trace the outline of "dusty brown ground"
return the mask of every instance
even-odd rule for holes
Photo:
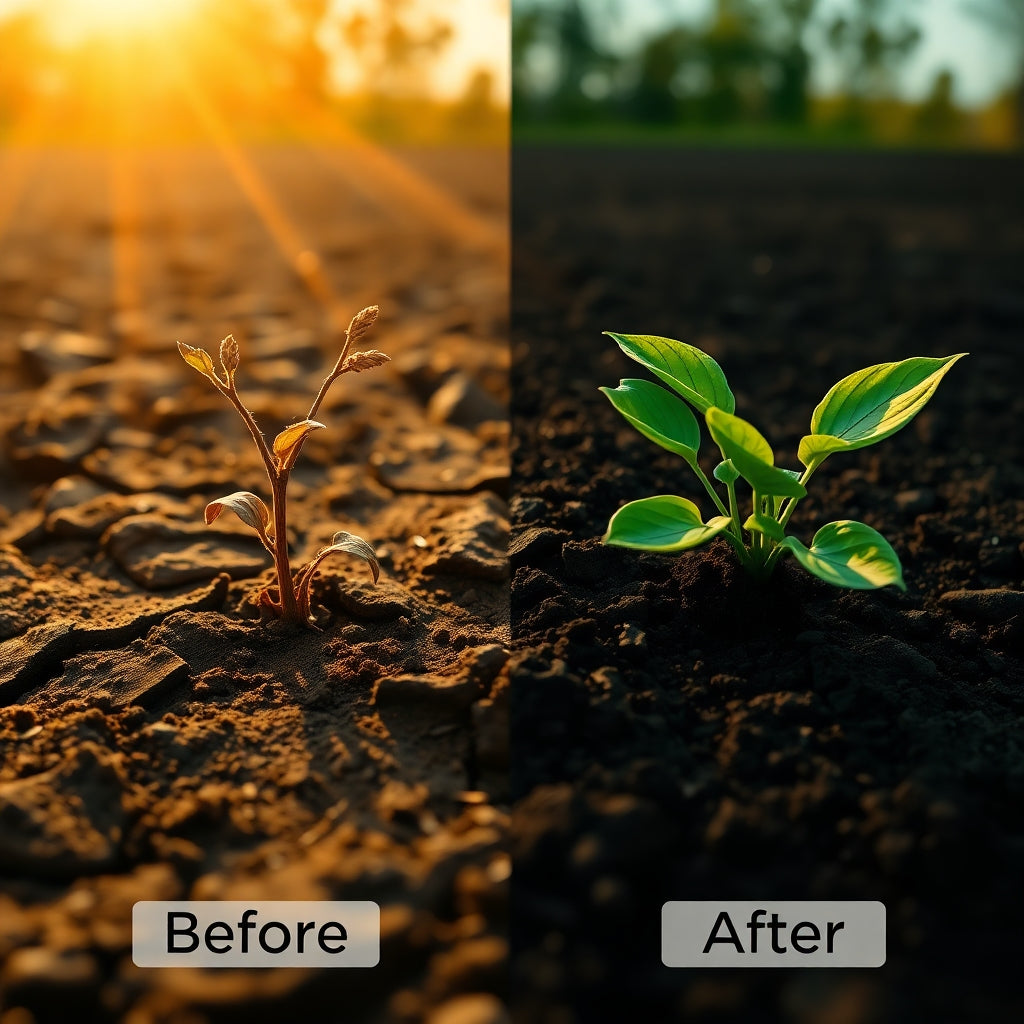
[[[421,188],[401,188],[357,154],[285,148],[243,153],[242,185],[215,152],[18,151],[0,154],[0,473],[0,1010],[4,1024],[68,1020],[154,1022],[324,1020],[417,1022],[463,1011],[474,1021],[498,1021],[504,961],[505,665],[508,644],[507,515],[505,156],[497,151],[402,153],[407,165],[463,207],[430,205]],[[379,302],[383,315],[368,345],[388,351],[392,364],[338,381],[320,413],[328,427],[307,444],[290,491],[291,542],[296,564],[344,528],[375,544],[384,570],[377,588],[356,559],[327,561],[314,590],[321,631],[297,631],[255,621],[245,599],[269,576],[269,555],[230,515],[205,528],[204,503],[239,488],[269,496],[261,464],[233,410],[175,352],[175,339],[212,348],[231,331],[242,345],[240,388],[268,436],[304,414],[338,347],[323,300],[346,319],[363,305]],[[382,965],[372,970],[261,973],[141,971],[130,962],[130,907],[137,899],[174,898],[374,898],[383,908]]]

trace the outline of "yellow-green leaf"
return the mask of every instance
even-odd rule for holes
[[[821,579],[836,586],[854,589],[874,589],[892,584],[906,591],[899,557],[881,534],[865,524],[849,520],[830,523],[818,530],[809,549],[794,537],[786,537],[781,546],[790,550],[806,570]]]
[[[759,512],[752,513],[744,523],[743,528],[749,531],[762,533],[773,541],[780,542],[784,539],[784,529],[777,519]]]
[[[703,414],[713,405],[732,413],[735,407],[735,400],[720,366],[713,358],[695,347],[679,341],[657,336],[620,334],[612,332],[604,332],[615,341],[626,355],[649,369]]]
[[[696,420],[686,404],[663,388],[649,381],[636,379],[626,379],[615,389],[604,387],[599,389],[626,420],[648,439],[668,450],[680,455],[692,465],[696,461],[700,438],[700,431]]]
[[[722,452],[724,459],[730,461],[742,477],[761,495],[768,495],[799,498],[806,496],[806,489],[790,472],[774,466],[774,454],[766,439],[748,422],[719,408],[710,408],[705,416],[710,433]]]
[[[834,385],[815,409],[811,421],[811,433],[801,441],[801,460],[807,465],[820,463],[831,451],[858,449],[875,443],[893,434],[907,424],[928,402],[946,373],[966,352],[942,358],[916,357],[867,367],[850,375]]]
[[[803,437],[800,442],[798,450],[798,458],[805,467],[816,467],[831,453],[849,448],[850,444],[842,439],[826,434],[811,434]]]
[[[674,495],[660,495],[630,502],[614,513],[602,543],[622,547],[665,552],[681,551],[696,547],[709,541],[729,526],[731,520],[720,515],[703,524],[698,507],[691,501]]]

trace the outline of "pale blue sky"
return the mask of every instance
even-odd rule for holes
[[[923,39],[901,74],[898,86],[904,97],[917,99],[927,92],[937,71],[946,66],[956,74],[956,99],[967,106],[985,104],[1014,81],[1018,67],[1020,40],[1001,42],[997,34],[965,10],[967,0],[901,0],[893,9],[903,8],[922,30]],[[584,5],[596,11],[617,10],[617,15],[609,17],[607,23],[612,30],[612,41],[619,39],[626,45],[669,21],[699,21],[712,8],[712,0],[583,0]],[[834,68],[823,53],[816,65],[816,87],[826,91],[834,84]],[[848,5],[848,0],[820,0],[820,13],[824,15]],[[550,0],[513,0],[529,5]]]

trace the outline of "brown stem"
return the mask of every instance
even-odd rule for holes
[[[274,458],[252,414],[242,403],[232,382],[226,386],[215,380],[215,386],[226,397],[240,415],[248,429],[263,459],[268,477],[273,489],[277,473]]]
[[[300,613],[308,619],[311,611],[311,602],[310,591],[312,582],[320,562],[324,556],[322,552],[297,574],[297,588]]]
[[[302,621],[302,616],[297,602],[291,573],[288,549],[286,494],[289,470],[279,468],[252,414],[241,402],[232,380],[225,385],[215,380],[215,387],[225,395],[244,421],[263,459],[271,488],[274,517],[274,535],[268,548],[274,559],[277,576],[280,599],[280,611],[283,617],[291,621]]]
[[[319,391],[307,415],[307,419],[313,419],[333,382],[341,375],[343,364],[351,344],[351,333],[346,331],[342,350],[333,369],[323,382]]]
[[[300,622],[303,620],[296,598],[293,579],[291,574],[288,550],[286,492],[289,472],[284,470],[275,475],[273,491],[274,521],[274,555],[278,578],[282,616],[288,620]]]
[[[307,415],[306,419],[312,420],[315,416],[330,387],[336,379],[342,375],[343,371],[342,367],[350,345],[350,335],[346,331],[346,336],[341,353],[333,369],[324,380],[314,401]],[[306,437],[301,437],[289,453],[287,463],[283,468],[288,472],[294,466],[304,444]]]

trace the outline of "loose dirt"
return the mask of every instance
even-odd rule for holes
[[[514,155],[513,364],[513,790],[518,802],[514,827],[513,966],[519,1019],[535,1024],[623,1020],[710,1022],[996,1022],[1020,1018],[1020,879],[1024,873],[1024,708],[1020,347],[1024,329],[1024,246],[1019,159],[973,156],[597,150],[523,150]],[[737,396],[737,410],[771,439],[781,465],[791,466],[815,405],[835,381],[865,365],[912,356],[968,352],[910,428],[872,448],[829,460],[791,524],[806,544],[818,526],[839,517],[863,520],[883,532],[902,558],[909,591],[845,592],[811,578],[790,561],[762,588],[743,575],[725,544],[675,557],[601,547],[608,517],[628,499],[664,492],[708,502],[686,465],[633,432],[595,389],[644,372],[622,355],[602,330],[667,335],[697,344],[721,362]],[[888,910],[888,961],[878,971],[672,971],[660,965],[659,920],[666,899],[883,899]]]

